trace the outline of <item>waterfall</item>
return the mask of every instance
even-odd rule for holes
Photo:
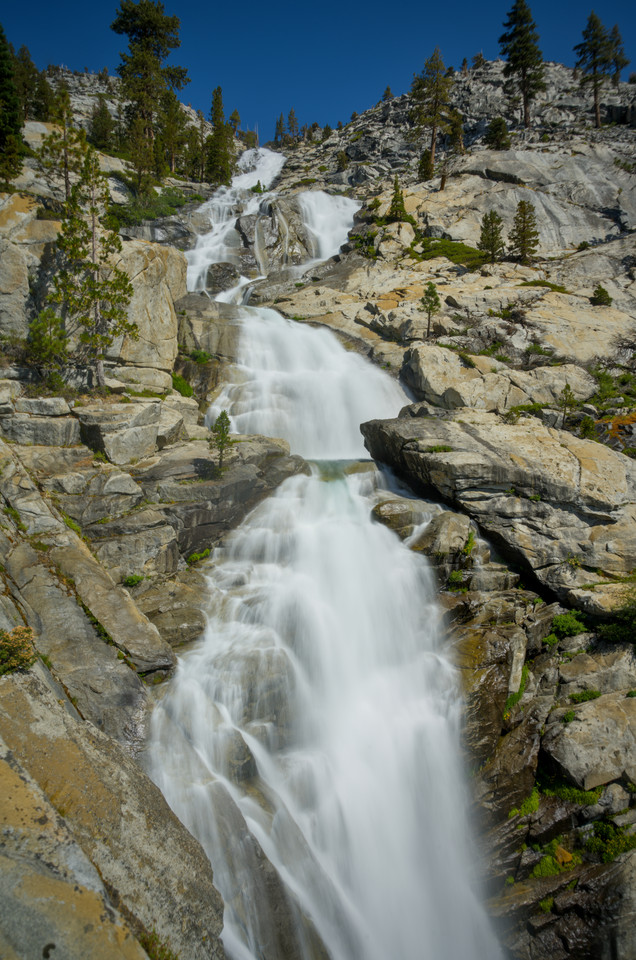
[[[501,956],[472,884],[464,790],[458,755],[459,698],[456,674],[441,646],[433,585],[427,562],[371,517],[372,504],[385,494],[382,474],[364,458],[358,426],[365,418],[395,416],[406,399],[399,386],[381,371],[343,349],[333,334],[284,320],[272,310],[244,308],[239,364],[210,414],[226,408],[236,430],[280,436],[312,462],[309,474],[285,481],[217,550],[206,571],[209,584],[208,627],[199,645],[180,660],[177,673],[153,715],[148,748],[148,768],[174,811],[205,847],[225,904],[223,943],[231,960],[494,960]]]
[[[314,243],[313,257],[323,260],[335,255],[344,242],[351,227],[354,214],[361,207],[359,202],[344,196],[331,196],[322,191],[308,191],[299,195],[298,201],[304,220]]]

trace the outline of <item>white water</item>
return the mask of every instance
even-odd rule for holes
[[[321,261],[335,255],[344,242],[351,227],[354,214],[360,207],[360,202],[343,196],[331,196],[322,191],[308,191],[299,195],[298,202],[306,225],[314,242],[313,256]]]
[[[266,149],[244,151],[239,160],[240,174],[233,179],[231,186],[220,188],[210,200],[202,206],[201,212],[210,218],[211,230],[199,237],[194,249],[185,253],[188,262],[187,275],[187,286],[190,291],[204,290],[208,268],[212,263],[227,262],[238,264],[237,254],[240,242],[234,223],[239,214],[248,215],[257,213],[264,198],[264,194],[255,194],[250,191],[260,181],[263,188],[267,188],[279,173],[285,162],[285,156]],[[246,285],[250,281],[244,277],[239,287]],[[226,300],[232,297],[226,291],[222,298]]]
[[[382,479],[374,469],[348,473],[332,461],[363,457],[358,424],[366,418],[395,415],[406,399],[398,386],[382,373],[343,349],[332,335],[285,321],[270,310],[246,310],[237,380],[219,399],[239,430],[286,437],[294,450],[321,462],[310,475],[288,480],[244,522],[210,564],[209,626],[201,643],[183,660],[152,722],[148,766],[173,809],[204,845],[225,903],[224,944],[231,960],[322,960],[321,940],[331,960],[496,960],[500,955],[470,882],[470,845],[464,821],[464,796],[457,749],[459,704],[455,673],[440,649],[434,593],[425,561],[369,516]],[[282,903],[271,874],[263,873],[258,843],[289,891]]]

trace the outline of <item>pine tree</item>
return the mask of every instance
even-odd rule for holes
[[[162,96],[158,119],[159,137],[162,153],[172,174],[176,173],[177,161],[182,155],[187,137],[187,123],[186,116],[177,97],[176,93],[172,90],[167,90]]]
[[[389,100],[393,99],[393,94],[391,90],[390,86],[387,86],[383,94],[382,100],[385,102],[389,101]]]
[[[285,133],[285,121],[282,112],[276,122],[275,131],[274,141],[277,143],[281,143],[284,137]]]
[[[8,182],[19,174],[22,166],[21,151],[21,139],[22,119],[18,94],[15,81],[14,66],[11,50],[0,24],[0,182]]]
[[[66,360],[68,355],[68,340],[62,319],[51,307],[47,307],[38,314],[30,323],[28,339],[29,354],[41,368],[48,380],[55,369],[60,367]]]
[[[612,80],[614,86],[618,87],[622,70],[629,65],[630,61],[625,54],[622,38],[617,25],[614,25],[609,35],[609,40],[611,52]]]
[[[219,86],[214,89],[212,97],[211,118],[213,126],[213,131],[207,142],[206,176],[209,181],[216,185],[230,185],[234,166],[234,160],[232,143],[233,137],[231,127],[225,123],[222,96],[222,90]]]
[[[510,148],[511,142],[506,122],[503,117],[497,117],[492,119],[487,129],[484,138],[485,145],[497,150],[505,150]]]
[[[229,123],[232,129],[234,136],[236,137],[240,123],[240,116],[237,109],[235,108],[229,118]]]
[[[565,385],[557,400],[557,406],[563,411],[562,422],[562,429],[565,429],[566,420],[568,415],[568,411],[572,410],[576,404],[576,398],[568,382]]]
[[[519,259],[522,264],[528,264],[536,252],[539,236],[536,226],[535,207],[528,201],[522,200],[518,203],[513,224],[513,228],[509,236],[510,252]]]
[[[538,43],[539,37],[529,7],[524,0],[515,0],[504,24],[506,31],[499,39],[501,52],[507,59],[504,69],[504,76],[514,78],[522,98],[523,106],[524,128],[530,127],[530,103],[540,91],[545,90],[543,59]]]
[[[112,148],[114,136],[114,122],[106,103],[105,96],[100,93],[91,115],[88,138],[89,142],[98,150],[108,150]]]
[[[65,86],[60,86],[55,96],[52,111],[52,117],[58,128],[44,138],[38,154],[38,163],[41,171],[47,181],[53,183],[61,178],[64,184],[65,200],[70,200],[72,176],[79,174],[84,161],[86,142],[84,131],[74,126],[69,93]]]
[[[591,84],[593,92],[595,120],[595,126],[599,129],[601,125],[600,108],[600,93],[604,80],[610,76],[612,68],[612,55],[613,51],[607,31],[596,14],[592,10],[583,33],[583,41],[573,48],[578,57],[575,68],[581,71],[582,75],[580,81],[581,85]]]
[[[45,75],[43,70],[38,75],[32,108],[33,119],[42,122],[46,122],[50,120],[54,102],[54,93]]]
[[[14,76],[23,119],[25,122],[33,119],[33,107],[37,86],[39,73],[31,58],[28,48],[22,45],[14,58]]]
[[[222,410],[212,427],[212,436],[210,440],[210,445],[215,446],[219,454],[219,472],[223,471],[223,460],[226,449],[238,442],[230,437],[230,422],[229,417],[226,411]]]
[[[423,71],[419,75],[415,75],[411,87],[411,93],[414,103],[412,118],[418,128],[431,127],[431,161],[434,167],[437,136],[439,132],[447,132],[450,128],[450,93],[453,82],[452,77],[447,76],[440,50],[437,46],[432,55],[425,63]]]
[[[403,192],[400,187],[397,175],[395,175],[393,192],[391,202],[386,217],[387,222],[406,222],[413,223],[413,218],[407,213],[404,202]]]
[[[484,214],[482,221],[480,238],[477,245],[478,249],[485,253],[489,262],[493,264],[502,258],[505,248],[502,233],[503,222],[501,217],[494,210]]]
[[[461,71],[463,76],[467,76],[468,74],[468,62],[466,57],[464,57],[462,61]]]
[[[49,301],[61,305],[67,334],[80,328],[79,339],[91,361],[95,363],[98,386],[105,387],[103,360],[105,352],[116,337],[126,335],[136,340],[138,336],[137,326],[128,320],[127,310],[132,294],[132,286],[126,273],[112,264],[113,257],[122,250],[119,234],[104,229],[99,221],[108,208],[110,198],[106,179],[100,171],[97,153],[89,146],[86,150],[79,178],[65,204],[61,231],[58,237],[58,248],[62,254],[63,266],[55,275]]]
[[[449,136],[450,148],[455,155],[462,155],[465,153],[465,148],[463,136],[463,118],[461,113],[457,109],[452,109],[449,114],[449,119],[450,129]]]
[[[417,167],[417,179],[423,181],[432,180],[435,175],[435,168],[431,159],[431,150],[422,150],[422,156],[420,157],[420,161]]]
[[[427,339],[430,337],[432,316],[441,309],[441,302],[435,286],[433,282],[428,282],[423,296],[420,301],[427,315]]]
[[[294,141],[298,139],[298,123],[295,112],[293,106],[289,112],[287,122],[287,129],[291,140]]]
[[[121,53],[121,63],[117,69],[121,81],[121,94],[129,103],[127,110],[129,125],[138,117],[142,119],[141,128],[144,138],[151,144],[156,135],[155,122],[160,109],[162,96],[167,90],[180,91],[189,81],[186,68],[175,66],[166,66],[165,62],[171,51],[180,47],[179,32],[180,22],[178,17],[165,15],[163,3],[153,0],[121,0],[119,9],[111,27],[114,32],[129,37],[128,53]],[[154,151],[148,150],[145,155],[154,157]],[[142,151],[137,149],[138,156],[142,156]]]

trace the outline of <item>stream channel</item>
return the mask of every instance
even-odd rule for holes
[[[370,516],[373,503],[389,494],[389,479],[368,459],[358,427],[363,420],[395,416],[409,400],[391,377],[342,347],[333,334],[284,319],[272,309],[242,307],[240,358],[208,416],[227,409],[234,432],[282,437],[309,462],[311,473],[286,480],[215,552],[205,570],[209,583],[207,633],[183,658],[164,698],[154,712],[147,751],[148,768],[174,811],[206,849],[225,905],[223,941],[230,960],[495,960],[501,955],[473,882],[464,778],[458,747],[461,706],[456,674],[441,645],[434,585],[426,561]],[[237,211],[257,212],[264,198],[249,187],[272,182],[285,160],[262,149],[242,156],[242,173],[205,206],[213,228],[189,254],[189,289],[202,289],[208,264],[231,259]],[[321,260],[335,254],[351,226],[355,202],[316,191],[298,201]],[[223,299],[241,299],[245,279]]]

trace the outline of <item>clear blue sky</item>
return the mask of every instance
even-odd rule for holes
[[[499,56],[498,38],[512,1],[478,3],[473,0],[442,0],[436,3],[372,0],[353,5],[341,0],[308,5],[284,0],[270,6],[248,0],[231,3],[164,0],[165,13],[179,15],[181,22],[181,45],[170,61],[188,68],[192,82],[181,93],[182,99],[209,114],[212,88],[222,85],[226,116],[237,107],[244,127],[258,125],[261,143],[273,137],[275,118],[294,106],[300,124],[316,122],[333,126],[379,101],[388,84],[395,94],[408,91],[414,72],[419,72],[436,45],[440,46],[445,63],[456,67],[481,50],[488,60]],[[5,4],[0,19],[7,36],[16,48],[25,43],[38,67],[59,63],[75,70],[108,68],[114,74],[127,40],[109,30],[120,2],[73,0],[26,0]],[[578,43],[592,6],[575,0],[529,0],[544,58],[574,66],[573,44]],[[622,78],[636,70],[636,2],[632,0],[606,0],[594,8],[608,30],[617,22],[631,63]]]

